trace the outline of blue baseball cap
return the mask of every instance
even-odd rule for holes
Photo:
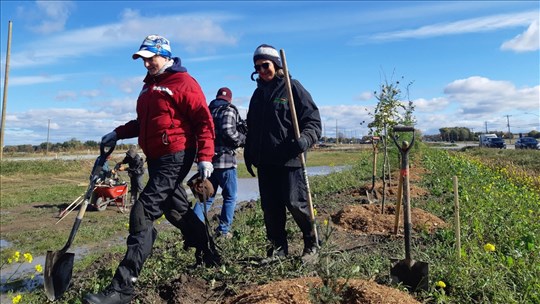
[[[169,40],[161,36],[157,35],[150,35],[145,38],[138,51],[131,56],[134,60],[140,57],[146,58],[150,58],[156,55],[159,55],[167,58],[171,58],[172,54]]]

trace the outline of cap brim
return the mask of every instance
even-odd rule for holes
[[[154,57],[156,54],[152,52],[145,50],[140,50],[132,55],[132,57],[134,60],[140,58],[138,57],[149,58]]]

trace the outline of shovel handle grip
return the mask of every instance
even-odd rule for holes
[[[415,130],[414,127],[410,126],[394,126],[393,129],[394,132],[413,132]]]
[[[415,131],[414,127],[410,126],[395,126],[393,127],[393,131],[394,133],[403,132],[412,132],[412,139],[409,145],[405,143],[407,142],[403,142],[403,146],[399,146],[401,145],[397,142],[397,140],[396,136],[392,135],[392,138],[394,142],[402,154],[402,156],[408,152],[412,146],[415,140]]]

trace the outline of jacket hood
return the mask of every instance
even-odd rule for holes
[[[163,79],[163,77],[168,77],[166,76],[162,76],[168,73],[178,73],[182,73],[187,72],[187,69],[183,66],[181,64],[181,59],[177,57],[173,57],[173,63],[170,67],[165,70],[166,73],[162,73],[158,75],[150,75],[147,71],[147,73],[143,82],[148,83],[161,79]]]
[[[166,71],[174,73],[177,72],[187,72],[187,69],[183,66],[181,64],[181,59],[178,57],[174,57],[173,60],[174,61],[173,65],[166,70]]]

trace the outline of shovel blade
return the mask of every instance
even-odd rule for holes
[[[48,251],[46,256],[44,276],[44,285],[45,293],[49,300],[53,301],[61,297],[68,288],[71,280],[74,261],[74,254],[61,251]]]
[[[411,259],[407,260],[407,259],[400,260],[396,259],[391,259],[393,265],[390,271],[391,281],[392,284],[401,284],[407,287],[410,291],[423,290],[428,290],[428,280],[429,264],[424,262],[416,261]]]

